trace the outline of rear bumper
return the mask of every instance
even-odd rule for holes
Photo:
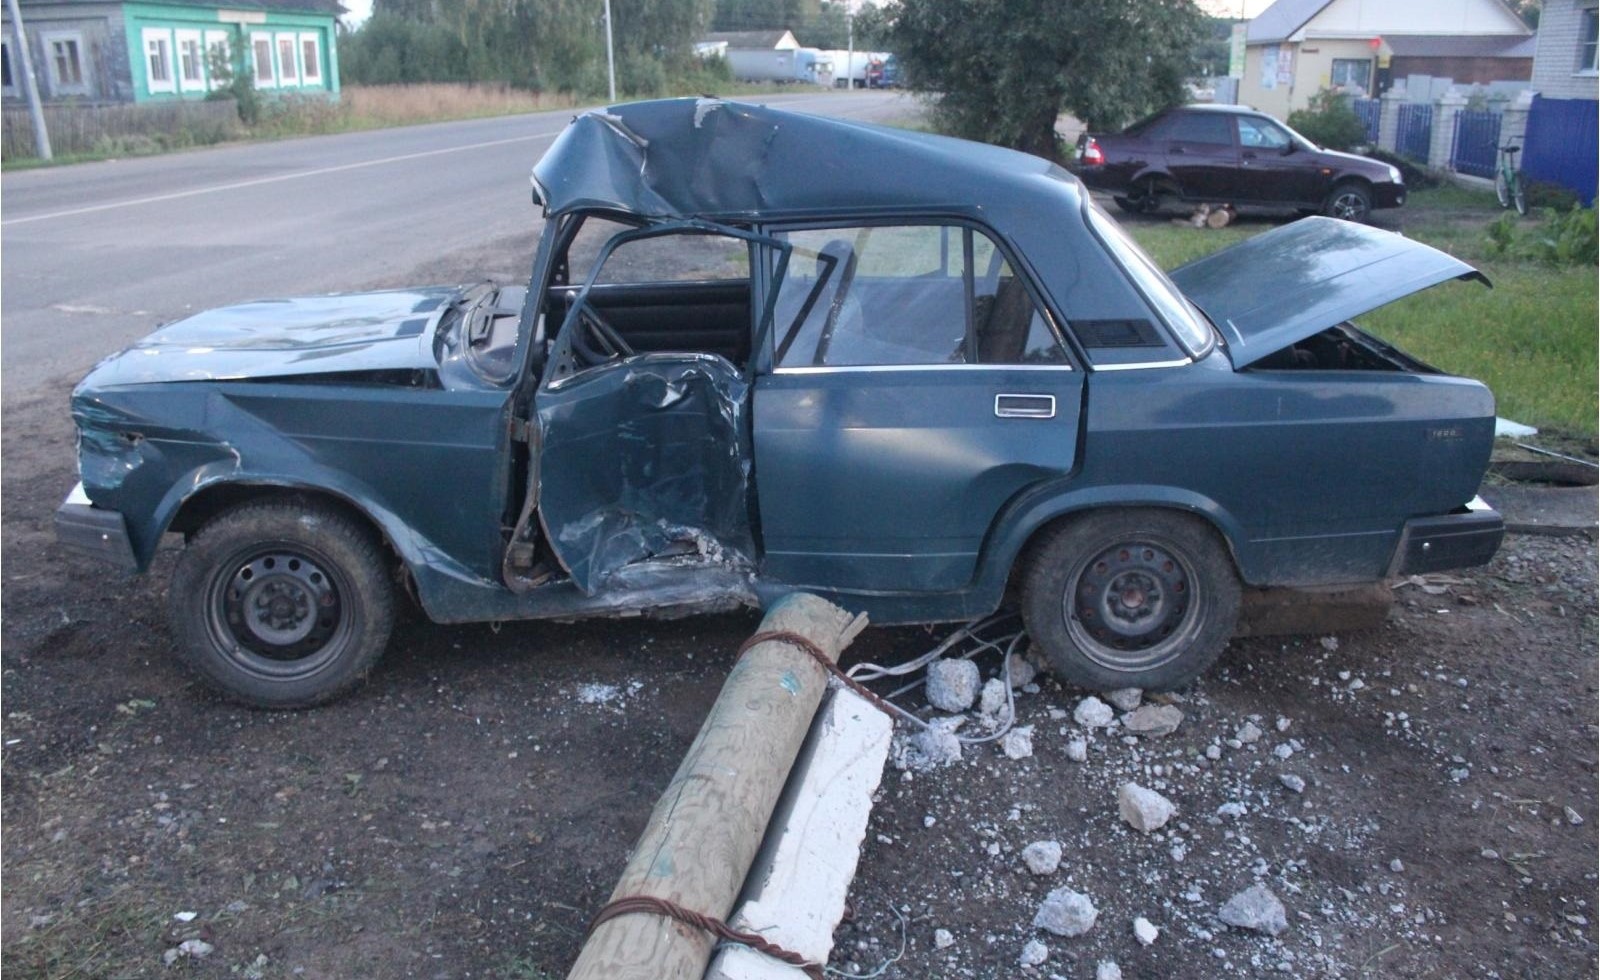
[[[119,512],[95,507],[86,495],[83,486],[79,482],[56,511],[54,521],[57,540],[67,548],[105,560],[126,571],[137,571],[138,567],[123,515]]]
[[[1389,570],[1391,577],[1482,565],[1488,562],[1498,550],[1504,535],[1504,518],[1476,496],[1462,511],[1442,516],[1416,519],[1406,522]]]

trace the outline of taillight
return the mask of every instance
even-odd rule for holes
[[[1089,137],[1082,151],[1080,158],[1081,163],[1085,165],[1101,165],[1105,163],[1105,156],[1095,139]]]

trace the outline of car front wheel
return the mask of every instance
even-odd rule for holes
[[[328,700],[360,681],[381,656],[390,634],[395,602],[382,546],[370,529],[338,511],[312,503],[266,502],[242,505],[218,515],[201,528],[180,557],[169,592],[172,625],[181,655],[201,676],[230,697],[255,707],[301,708]]]
[[[1204,672],[1225,648],[1237,621],[1242,590],[1230,558],[1213,529],[1198,518],[1174,511],[1132,510],[1083,515],[1050,532],[1033,551],[1024,573],[1022,611],[1029,635],[1056,672],[1068,682],[1097,691],[1133,687],[1160,691],[1182,686]]]
[[[1327,201],[1325,212],[1328,216],[1354,222],[1364,222],[1371,214],[1371,196],[1365,188],[1355,183],[1345,183],[1334,188]]]

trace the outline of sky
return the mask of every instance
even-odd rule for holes
[[[1258,16],[1273,0],[1198,0],[1200,7],[1215,16],[1238,17],[1242,6],[1246,17]],[[341,0],[349,12],[343,19],[346,24],[353,28],[367,19],[371,13],[373,0]]]

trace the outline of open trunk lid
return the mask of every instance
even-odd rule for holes
[[[1317,333],[1406,296],[1451,279],[1477,279],[1489,286],[1488,279],[1471,266],[1434,248],[1393,233],[1355,223],[1314,216],[1289,224],[1185,265],[1169,274],[1178,287],[1217,324],[1235,369],[1242,368]]]

